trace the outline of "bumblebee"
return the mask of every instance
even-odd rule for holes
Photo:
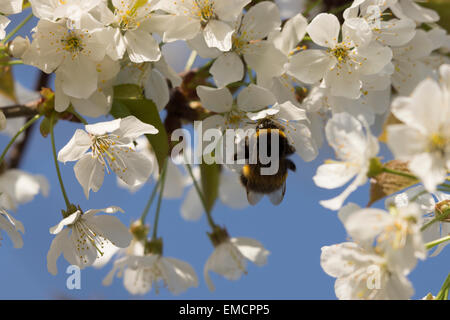
[[[250,204],[254,205],[259,202],[264,195],[268,195],[272,204],[277,205],[282,202],[286,189],[286,181],[289,169],[295,172],[296,168],[294,162],[287,158],[291,154],[295,153],[295,148],[289,142],[283,129],[270,119],[266,118],[259,121],[257,125],[254,140],[255,138],[258,154],[263,142],[267,144],[267,155],[272,158],[272,148],[271,143],[272,139],[272,135],[276,135],[274,142],[278,137],[278,142],[279,148],[278,153],[278,171],[272,175],[264,175],[260,173],[263,168],[269,168],[272,163],[264,164],[258,158],[255,164],[249,164],[247,160],[249,160],[250,153],[249,139],[245,140],[245,155],[246,163],[242,169],[240,179],[247,192],[247,198]]]

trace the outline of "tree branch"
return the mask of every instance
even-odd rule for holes
[[[23,139],[19,142],[16,143],[10,152],[9,164],[9,168],[18,168],[20,165],[25,153],[27,147],[31,138],[31,135],[34,125],[32,125],[25,131]],[[16,117],[21,116],[27,116],[27,121],[36,114],[38,113],[37,109],[38,105],[42,102],[42,97],[38,100],[23,106],[13,106],[5,108],[10,110],[3,110],[11,113],[9,114],[16,114]],[[38,91],[47,86],[50,79],[49,75],[41,71],[38,78],[34,89]],[[5,116],[8,117],[5,112]]]
[[[44,100],[41,97],[40,99],[30,102],[24,105],[16,105],[8,106],[0,108],[3,112],[6,118],[28,117],[32,117],[38,113],[37,109],[38,105]]]

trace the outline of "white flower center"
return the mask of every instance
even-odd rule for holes
[[[46,42],[50,47],[54,49],[56,53],[65,55],[67,54],[73,59],[77,58],[79,54],[90,55],[92,52],[87,48],[86,44],[86,40],[92,37],[87,30],[76,30],[68,29],[64,26],[60,25],[57,25],[54,31],[48,31],[48,33],[39,33],[38,37]]]
[[[249,43],[245,38],[245,34],[236,35],[236,33],[235,32],[232,36],[232,51],[233,51],[240,55],[243,54]]]
[[[339,63],[343,62],[345,64],[349,56],[349,50],[350,48],[345,45],[339,45],[330,51],[333,56],[335,56]]]
[[[225,126],[228,128],[233,128],[235,129],[239,127],[243,121],[243,119],[246,119],[246,113],[234,107],[233,108],[229,113],[225,114]]]
[[[120,10],[119,9],[116,13],[118,22],[118,26],[121,30],[125,31],[129,30],[133,30],[137,29],[140,25],[140,22],[136,20],[136,11],[134,10],[128,10],[124,12]]]
[[[75,247],[80,259],[80,261],[86,264],[88,263],[86,256],[87,252],[91,250],[91,245],[102,257],[104,253],[102,250],[106,247],[104,246],[110,241],[104,237],[101,233],[92,226],[89,225],[81,218],[72,225],[72,232],[74,233],[76,241]]]
[[[139,267],[138,268],[136,273],[135,284],[137,287],[139,278],[142,277],[142,281],[140,283],[143,288],[155,287],[154,288],[157,295],[160,287],[159,282],[161,279],[163,283],[163,287],[167,287],[167,280],[164,275],[158,264],[156,260],[151,266]]]
[[[436,153],[434,152],[441,154],[443,157],[450,149],[450,138],[438,132],[431,134],[429,141],[429,147],[428,145],[429,152]]]
[[[92,143],[91,148],[93,153],[93,157],[95,157],[99,160],[109,173],[108,166],[121,178],[128,169],[125,159],[125,155],[130,152],[134,152],[134,149],[124,144],[119,140],[120,136],[109,134],[103,135],[91,135],[91,139]]]
[[[192,9],[191,8],[191,13],[195,16],[197,16],[201,20],[203,24],[205,24],[212,19],[213,19],[217,16],[216,15],[214,11],[214,0],[194,0],[194,5]]]

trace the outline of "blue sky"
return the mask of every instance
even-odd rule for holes
[[[315,186],[312,179],[317,167],[324,159],[333,158],[332,150],[327,147],[322,149],[320,157],[311,163],[305,163],[297,156],[292,157],[297,166],[297,172],[289,175],[285,199],[280,206],[272,206],[266,198],[256,206],[240,210],[231,210],[218,201],[213,213],[215,221],[220,225],[226,226],[231,236],[240,236],[258,239],[271,253],[266,266],[260,267],[249,264],[248,273],[238,281],[229,281],[212,273],[212,278],[216,286],[216,292],[209,292],[203,278],[203,266],[213,249],[206,234],[209,229],[204,216],[199,222],[185,222],[180,215],[181,200],[164,200],[162,207],[158,233],[164,238],[164,254],[189,262],[199,275],[199,287],[190,289],[185,293],[175,297],[165,288],[161,289],[158,295],[153,291],[141,297],[130,295],[124,288],[120,279],[116,278],[110,287],[105,287],[100,283],[111,267],[111,263],[102,269],[87,268],[81,272],[81,290],[67,290],[66,285],[68,263],[61,257],[58,263],[59,273],[54,277],[46,271],[46,256],[53,236],[49,234],[48,228],[59,222],[64,205],[52,160],[50,139],[41,137],[36,126],[31,141],[20,168],[34,174],[44,174],[51,183],[50,195],[46,198],[39,196],[32,202],[19,207],[16,216],[25,225],[24,245],[23,249],[14,249],[10,241],[4,234],[0,254],[2,262],[0,277],[0,299],[56,299],[60,298],[89,299],[255,299],[336,299],[333,288],[335,280],[324,273],[320,266],[321,246],[347,241],[346,233],[335,213],[320,206],[318,202],[338,194],[341,190],[324,190]],[[149,184],[133,195],[117,186],[115,176],[107,176],[99,192],[91,194],[91,199],[87,201],[73,173],[73,164],[61,165],[63,178],[71,201],[80,205],[84,210],[117,205],[124,209],[126,213],[117,215],[126,224],[138,219],[152,189]],[[421,298],[429,292],[436,293],[447,275],[450,255],[449,250],[445,250],[438,256],[419,263],[409,277],[415,288],[414,298]],[[57,150],[63,147],[80,125],[61,121],[55,128]],[[16,66],[14,71],[19,82],[32,89],[37,73],[32,68]],[[348,200],[364,206],[368,199],[368,185],[353,194]],[[5,147],[9,139],[2,134],[0,138],[0,149]],[[382,154],[386,159],[391,158],[384,147]],[[154,212],[154,206],[148,218],[152,223]],[[375,205],[381,208],[383,200]],[[172,59],[173,65],[180,63]]]

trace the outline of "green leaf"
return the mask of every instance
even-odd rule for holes
[[[124,118],[131,115],[131,113],[125,103],[118,99],[114,99],[110,113],[114,118]]]
[[[160,172],[162,170],[165,161],[168,156],[169,151],[168,138],[166,131],[160,117],[157,107],[151,100],[141,99],[121,99],[115,98],[113,102],[112,108],[110,113],[116,118],[121,118],[132,115],[144,122],[152,125],[160,131],[155,135],[146,135],[155,153],[158,163]]]
[[[135,84],[123,84],[115,86],[114,87],[114,97],[117,99],[145,99],[144,95],[143,94],[143,89],[139,86]]]
[[[40,132],[43,137],[46,138],[50,132],[51,128],[51,122],[49,118],[47,117],[46,117],[41,121],[40,128]]]
[[[214,164],[209,165],[203,162],[200,166],[201,178],[201,185],[204,197],[206,209],[211,212],[216,200],[218,196],[218,189],[220,181],[220,165]]]
[[[423,3],[418,4],[434,10],[439,14],[440,18],[439,22],[437,23],[441,26],[449,32],[450,32],[450,2],[447,0],[430,0],[429,2]]]

